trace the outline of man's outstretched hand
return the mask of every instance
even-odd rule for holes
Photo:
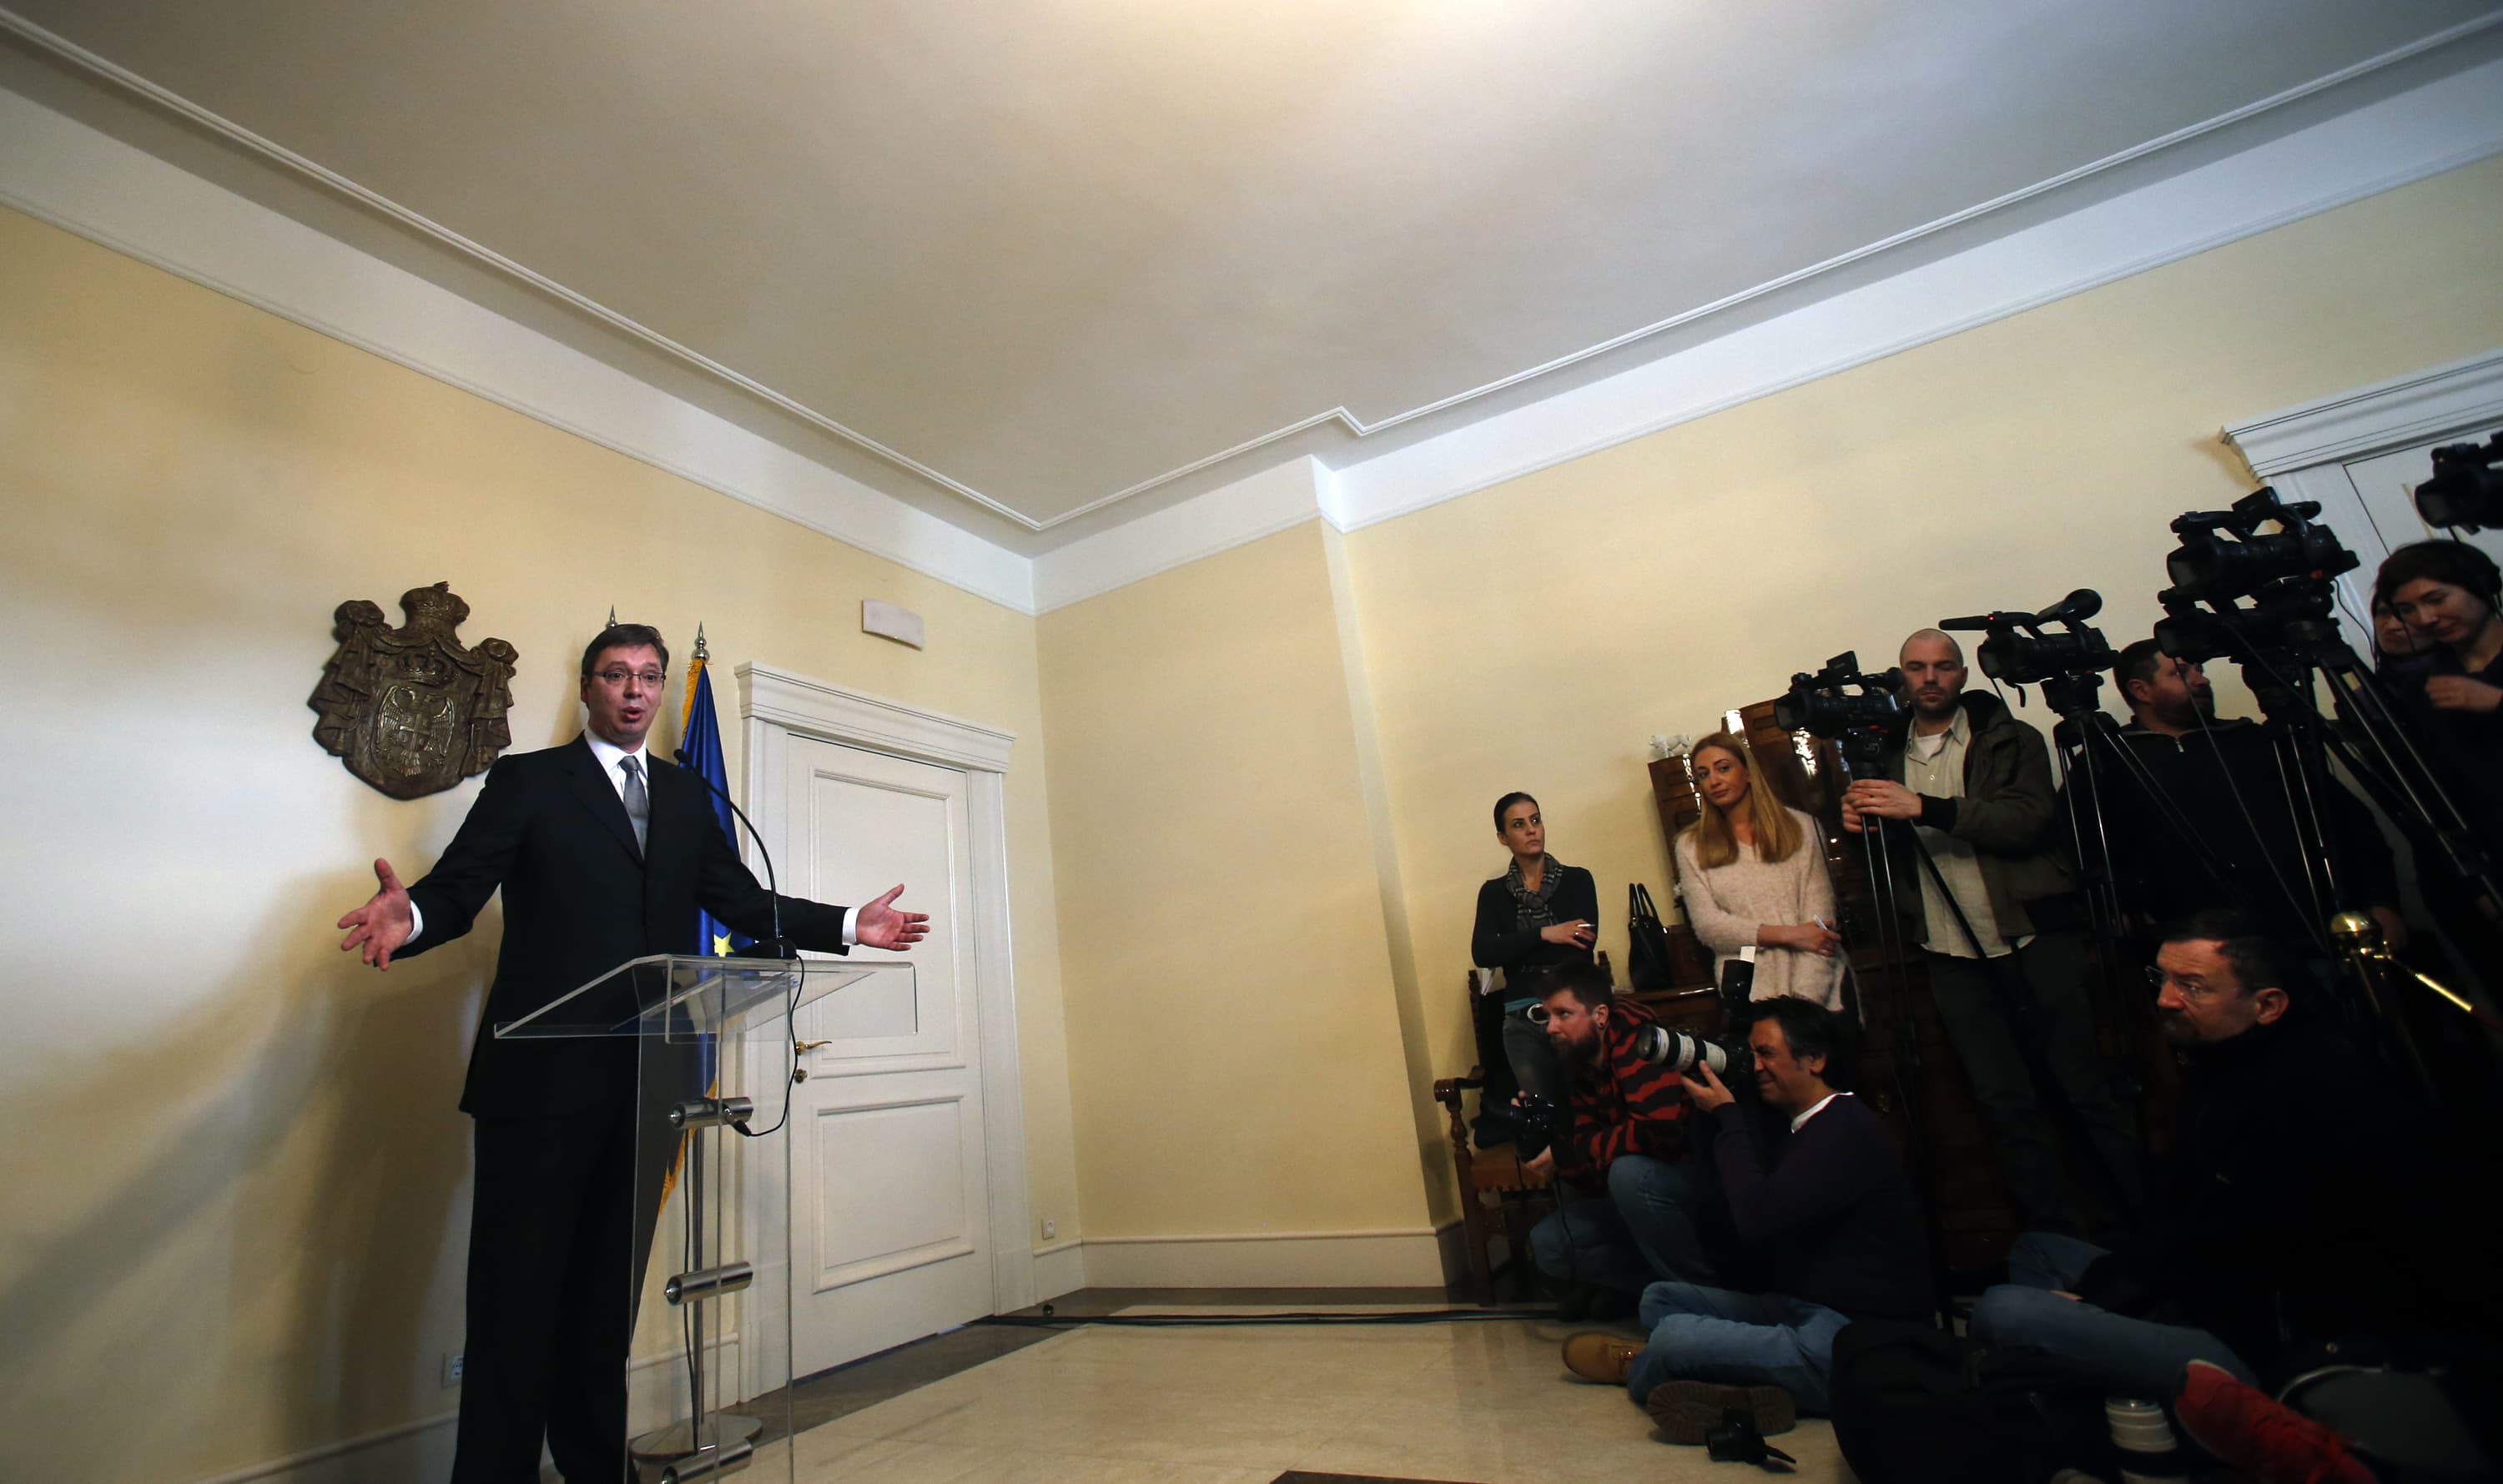
[[[921,940],[927,932],[927,917],[923,914],[898,911],[892,905],[907,888],[901,884],[860,909],[854,927],[857,943],[882,949],[903,950]]]
[[[343,951],[361,949],[364,963],[387,970],[392,957],[412,935],[413,918],[408,894],[386,859],[373,861],[380,888],[365,904],[340,918],[337,927],[350,930],[340,946]]]

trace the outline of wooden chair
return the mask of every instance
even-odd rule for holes
[[[1475,1150],[1464,1115],[1464,1094],[1484,1089],[1484,1068],[1474,1067],[1466,1077],[1440,1079],[1433,1084],[1434,1098],[1448,1109],[1449,1132],[1461,1208],[1462,1233],[1476,1301],[1483,1306],[1494,1303],[1494,1280],[1508,1270],[1519,1272],[1524,1298],[1529,1295],[1526,1233],[1533,1217],[1554,1204],[1545,1179],[1525,1172],[1513,1146]],[[1506,1240],[1506,1258],[1501,1265],[1492,1264],[1491,1244],[1499,1230]]]

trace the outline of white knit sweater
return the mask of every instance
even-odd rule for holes
[[[1718,984],[1725,964],[1744,946],[1755,944],[1761,926],[1804,924],[1821,917],[1831,924],[1835,914],[1834,894],[1818,843],[1818,825],[1803,812],[1789,810],[1802,830],[1802,845],[1786,860],[1766,864],[1752,845],[1740,844],[1735,861],[1706,870],[1697,862],[1696,831],[1691,827],[1679,835],[1674,850],[1687,920],[1701,941],[1715,953],[1714,977]],[[1789,993],[1840,1010],[1841,958],[1824,958],[1791,948],[1759,948],[1751,994],[1756,1000]]]

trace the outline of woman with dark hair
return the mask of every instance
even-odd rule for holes
[[[1548,972],[1560,964],[1592,961],[1599,918],[1594,882],[1589,871],[1562,863],[1546,853],[1544,824],[1536,799],[1515,791],[1498,798],[1493,811],[1495,833],[1512,857],[1507,872],[1483,884],[1479,894],[1472,936],[1472,962],[1502,972],[1499,988],[1475,995],[1474,1018],[1481,1062],[1488,1078],[1480,1105],[1490,1111],[1508,1106],[1516,1090],[1560,1101],[1566,1091],[1563,1075],[1543,1029],[1527,1018],[1543,993]],[[1481,1129],[1481,1143],[1490,1132],[1509,1137],[1507,1125]]]
[[[2466,795],[2458,801],[2484,830],[2489,850],[2503,850],[2503,574],[2489,556],[2463,541],[2432,540],[2402,546],[2384,560],[2376,578],[2375,594],[2418,647],[2423,667],[2386,677],[2429,749],[2448,764],[2447,771]]]
[[[1725,965],[1750,948],[1755,950],[1751,999],[1795,995],[1834,1010],[1841,1009],[1839,937],[1831,926],[1836,902],[1811,817],[1782,805],[1768,787],[1749,746],[1725,731],[1697,742],[1688,757],[1702,806],[1698,822],[1680,832],[1674,848],[1686,916],[1698,937],[1714,951],[1716,983]]]

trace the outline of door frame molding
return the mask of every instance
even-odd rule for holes
[[[969,961],[975,975],[994,1312],[1010,1312],[1035,1302],[1034,1262],[1028,1232],[1030,1213],[1010,902],[1004,781],[1015,734],[750,661],[734,667],[743,745],[740,794],[759,833],[777,857],[785,856],[788,763],[793,737],[804,737],[948,768],[967,776],[974,919]],[[779,1231],[780,1240],[759,1249],[761,1256],[779,1254],[778,1273],[758,1275],[790,1292],[789,1174],[786,1142],[781,1160],[758,1158],[741,1180],[743,1219],[752,1232]],[[786,1304],[778,1321],[769,1321],[758,1303],[743,1319],[760,1332],[753,1346],[744,1346],[747,1397],[788,1383],[791,1350]],[[751,1086],[768,1086],[778,1077],[769,1049],[749,1044]]]

